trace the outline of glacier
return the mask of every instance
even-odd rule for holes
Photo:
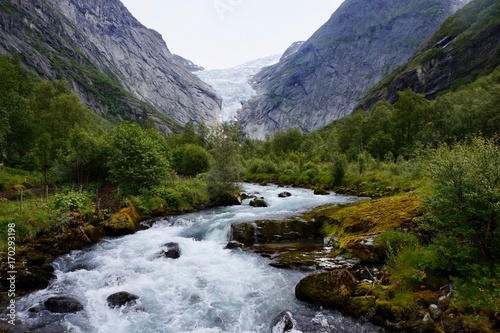
[[[238,110],[241,109],[242,104],[256,94],[252,86],[251,81],[252,77],[256,74],[263,68],[277,63],[282,55],[274,55],[247,62],[229,69],[209,69],[193,73],[200,78],[200,79],[214,88],[222,98],[221,119],[222,122],[236,120]]]

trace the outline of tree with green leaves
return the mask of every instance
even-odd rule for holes
[[[168,153],[165,140],[161,135],[153,130],[144,130],[137,124],[128,122],[124,122],[117,125],[110,137],[110,144],[107,165],[109,169],[110,180],[117,184],[127,193],[137,193],[142,189],[147,189],[159,184],[169,173]]]
[[[398,99],[394,106],[392,121],[394,137],[394,142],[397,149],[413,149],[416,141],[420,139],[419,135],[428,120],[429,114],[430,103],[423,95],[414,93],[411,89],[406,89],[406,90],[398,92]]]
[[[172,165],[174,169],[179,175],[188,176],[194,176],[208,171],[210,167],[210,154],[204,149],[200,146],[193,144],[187,144],[174,149],[172,156]]]
[[[213,204],[217,205],[231,202],[234,195],[240,190],[236,183],[240,181],[241,167],[239,159],[240,153],[240,145],[242,138],[240,128],[234,123],[226,123],[213,129],[209,138],[209,144],[212,148],[210,152],[213,158],[213,162],[207,177],[208,189],[210,198]]]
[[[4,56],[0,56],[0,161],[3,160],[9,165],[14,166],[19,165],[24,154],[32,148],[34,139],[33,132],[33,113],[29,105],[28,100],[31,90],[31,82],[28,77],[26,72],[17,61],[14,61]]]
[[[436,219],[436,226],[440,233],[476,248],[487,259],[500,259],[500,148],[493,140],[489,140],[479,137],[475,137],[468,142],[456,144],[452,147],[442,145],[431,160],[429,169],[432,182],[432,193],[426,200],[427,206]]]

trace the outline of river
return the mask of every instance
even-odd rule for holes
[[[293,287],[306,273],[275,268],[268,265],[268,260],[250,252],[223,249],[228,241],[231,224],[237,222],[288,217],[322,204],[353,202],[358,198],[338,195],[316,196],[311,190],[242,184],[244,191],[248,193],[258,192],[270,205],[266,208],[252,208],[246,200],[242,206],[226,207],[173,217],[157,222],[149,229],[125,237],[105,239],[87,250],[74,251],[53,261],[57,277],[48,288],[29,294],[18,301],[18,317],[23,323],[19,330],[25,332],[117,333],[246,332],[273,332],[272,321],[284,310],[289,311],[297,322],[292,332],[381,332],[379,328],[343,317],[339,313],[309,306],[295,300]],[[73,297],[83,304],[84,310],[74,314],[54,314],[43,309],[43,304],[48,298],[61,295]],[[135,305],[113,309],[109,307],[106,299],[110,295],[123,290],[140,297]],[[163,245],[170,242],[178,243],[182,254],[177,260],[158,255]],[[287,190],[293,195],[287,198],[279,198],[278,193]],[[276,325],[274,332],[284,332]]]

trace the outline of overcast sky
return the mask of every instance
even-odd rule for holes
[[[121,0],[130,11],[142,24],[159,32],[163,37],[172,53],[178,54],[208,69],[233,67],[248,61],[271,55],[282,54],[291,43],[309,38],[317,29],[327,21],[343,0],[177,0]]]

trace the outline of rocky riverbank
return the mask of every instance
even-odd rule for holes
[[[480,313],[473,315],[454,303],[454,291],[452,283],[445,276],[426,276],[419,279],[420,283],[410,288],[403,288],[400,282],[385,267],[387,257],[386,250],[377,240],[378,236],[389,229],[416,234],[422,242],[428,237],[428,227],[420,209],[421,203],[417,196],[403,195],[342,206],[330,205],[319,207],[299,217],[278,221],[260,221],[232,225],[232,242],[240,242],[243,249],[256,252],[269,259],[270,265],[287,269],[297,269],[314,272],[298,283],[294,292],[298,300],[338,310],[349,316],[378,325],[391,332],[495,332],[499,325],[498,318]]]

